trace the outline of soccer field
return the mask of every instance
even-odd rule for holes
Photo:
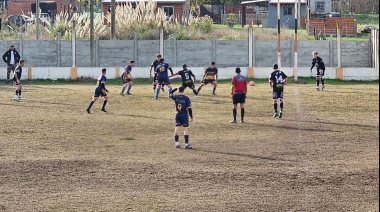
[[[15,91],[12,86],[0,85],[0,211],[240,211],[379,211],[379,84],[359,84],[329,85],[327,80],[327,91],[314,91],[314,84],[286,84],[284,98],[284,114],[282,119],[272,118],[273,112],[271,89],[267,83],[258,83],[248,89],[246,105],[245,123],[228,124],[232,117],[232,107],[229,84],[220,84],[216,90],[217,96],[211,96],[211,85],[204,86],[197,99],[188,88],[185,93],[191,98],[194,118],[189,130],[192,150],[174,148],[174,102],[168,98],[167,90],[156,100],[150,85],[134,85],[131,90],[132,96],[119,96],[121,85],[106,85],[109,92],[108,114],[100,112],[101,101],[95,102],[90,115],[85,112],[93,94],[94,84],[46,85],[24,85],[22,102],[11,101]],[[183,135],[179,139],[183,146]],[[241,112],[238,108],[238,121]]]

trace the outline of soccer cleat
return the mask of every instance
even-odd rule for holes
[[[154,99],[158,99],[158,96],[155,96]]]
[[[191,149],[193,148],[189,145],[191,144],[187,144],[186,146],[185,144],[185,149]]]
[[[120,93],[121,96],[125,96],[125,94],[124,93]]]
[[[280,111],[279,116],[279,118],[282,118],[282,111]]]
[[[181,146],[179,145],[175,145],[175,148],[181,148]]]
[[[232,120],[228,123],[236,123],[236,120]]]
[[[165,91],[163,87],[161,88],[162,92],[166,92]]]
[[[316,91],[319,91],[320,90],[318,85],[316,88]]]
[[[322,86],[322,91],[326,90],[325,89],[325,86]]]
[[[217,96],[216,93],[212,93],[213,96]]]
[[[125,93],[128,95],[133,95],[129,92]]]
[[[18,96],[16,94],[13,98],[13,100],[18,101],[20,100]]]
[[[279,117],[279,115],[276,111],[273,116],[273,118]]]
[[[241,120],[240,123],[245,123],[244,120]]]
[[[106,113],[108,112],[104,109],[106,108],[102,108],[101,110],[102,112],[106,112]]]
[[[90,109],[86,109],[87,113],[90,114],[90,112],[91,114]]]

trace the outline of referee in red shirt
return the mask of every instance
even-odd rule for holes
[[[246,77],[245,77],[241,75],[241,71],[239,67],[238,66],[235,70],[236,74],[232,79],[231,84],[232,84],[231,91],[231,97],[233,101],[233,120],[229,122],[232,123],[236,123],[237,110],[237,106],[238,102],[240,104],[241,112],[241,123],[244,123],[244,106],[247,90],[247,82]]]

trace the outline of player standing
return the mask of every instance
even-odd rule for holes
[[[209,83],[213,84],[214,85],[212,93],[212,95],[216,95],[215,92],[217,86],[218,74],[218,70],[215,66],[215,62],[211,62],[211,66],[206,69],[202,79],[201,84],[197,90],[197,95],[198,95],[200,91],[203,86],[208,84]]]
[[[160,60],[162,57],[162,55],[158,54],[156,56],[156,60],[155,60],[151,63],[150,70],[150,76],[152,76],[152,67],[154,72],[153,75],[154,73],[153,80],[153,84],[152,82],[153,87],[153,91],[155,92],[157,83],[158,82],[157,75],[156,76],[155,71],[160,62]],[[164,83],[161,88],[164,93],[164,87],[163,89]]]
[[[13,100],[18,101],[20,101],[21,100],[22,88],[21,78],[22,74],[22,67],[24,67],[24,60],[21,59],[19,62],[19,65],[15,67],[14,71],[13,75],[14,73],[13,79],[13,83],[16,87],[15,95],[13,99]]]
[[[195,75],[193,74],[191,70],[187,69],[187,65],[185,64],[183,64],[183,70],[179,71],[175,74],[172,76],[176,75],[180,75],[182,80],[182,88],[183,86],[185,90],[187,86],[188,87],[192,89],[194,94],[197,95],[197,93],[195,89],[195,85],[196,79]]]
[[[284,85],[287,81],[287,75],[283,72],[279,70],[278,71],[278,66],[279,65],[275,64],[273,66],[273,71],[270,76],[269,83],[270,87],[274,88],[273,89],[273,102],[274,112],[273,118],[280,117],[278,118],[282,118],[283,106],[283,99]],[[278,113],[277,106],[277,99],[281,100],[280,101],[280,113]]]
[[[184,95],[184,93],[185,87],[180,87],[178,88],[179,92],[178,95],[174,94],[173,94],[177,89],[176,87],[171,93],[170,91],[169,97],[173,99],[175,103],[176,107],[176,118],[175,116],[176,123],[174,135],[175,139],[175,146],[176,148],[180,148],[179,139],[179,132],[181,125],[184,129],[184,135],[185,147],[186,149],[190,149],[192,148],[189,143],[189,136],[188,131],[189,121],[188,116],[190,116],[190,122],[192,122],[193,118],[190,98]]]
[[[123,86],[120,95],[124,96],[124,92],[128,85],[127,95],[131,95],[130,90],[133,84],[132,79],[131,73],[132,69],[135,65],[135,61],[133,60],[131,60],[129,65],[124,68],[124,71],[122,75],[121,75]]]
[[[157,99],[161,88],[161,85],[164,84],[168,86],[169,92],[169,94],[172,90],[171,82],[169,80],[168,74],[168,70],[170,70],[171,74],[172,75],[173,75],[173,71],[171,67],[166,63],[164,62],[164,58],[162,58],[160,59],[160,63],[157,67],[155,71],[157,76],[158,81],[158,85],[155,94],[155,99]]]
[[[315,50],[312,54],[313,56],[311,69],[310,67],[311,74],[314,66],[316,66],[317,70],[316,81],[316,89],[317,91],[321,90],[319,88],[320,80],[322,84],[322,90],[324,90],[325,89],[324,80],[323,78],[325,70],[325,66],[324,62],[322,58],[318,56],[318,52],[316,51]]]
[[[104,97],[103,105],[100,111],[107,112],[105,108],[108,100],[108,93],[109,93],[105,86],[106,78],[106,70],[104,67],[102,70],[102,74],[98,77],[96,87],[94,93],[93,98],[88,107],[86,111],[88,112],[86,113],[90,113],[90,110],[96,100],[100,97]]]
[[[236,75],[232,78],[231,85],[232,83],[231,90],[231,97],[233,101],[233,120],[229,122],[232,123],[236,123],[237,110],[237,106],[238,102],[240,104],[241,112],[241,123],[244,123],[244,105],[246,97],[247,89],[247,82],[246,77],[245,77],[239,73],[241,73],[241,70],[238,66],[235,70]]]

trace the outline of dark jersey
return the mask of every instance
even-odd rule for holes
[[[287,77],[287,75],[283,72],[279,70],[276,70],[272,72],[270,76],[270,79],[273,83],[273,89],[275,89],[277,87],[283,87],[284,81]]]
[[[125,80],[129,78],[128,74],[130,74],[132,70],[132,66],[130,65],[129,65],[125,67],[124,70],[124,71],[121,76],[122,79]]]
[[[155,71],[160,62],[158,60],[154,60],[151,64],[151,67],[155,68],[154,69]]]
[[[17,76],[17,79],[20,80],[21,80],[22,72],[22,67],[21,66],[17,66],[14,71],[14,78],[12,79],[16,80],[16,76]]]
[[[178,73],[181,77],[183,83],[192,82],[192,78],[191,77],[195,78],[193,77],[195,77],[191,70],[185,69],[178,72]]]
[[[100,75],[97,80],[96,89],[103,89],[105,87],[106,77],[105,75]]]
[[[317,67],[317,70],[321,69],[321,70],[325,71],[325,65],[323,59],[318,56],[316,57],[318,58],[313,58],[312,61],[312,65],[310,69],[312,69],[314,66]]]
[[[176,114],[179,115],[186,115],[186,117],[188,113],[187,109],[191,107],[191,103],[189,97],[188,97],[184,95],[173,95],[170,97],[174,100],[176,107]]]
[[[213,68],[209,67],[205,70],[205,74],[206,74],[204,78],[210,80],[211,80],[215,79],[215,75],[219,74],[218,73],[218,69],[217,68]]]
[[[168,69],[170,68],[169,64],[165,63],[160,63],[155,70],[155,71],[159,77],[167,77],[168,75]]]

